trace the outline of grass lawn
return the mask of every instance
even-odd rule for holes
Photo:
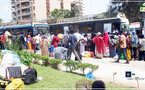
[[[39,82],[34,84],[28,85],[25,86],[26,89],[30,88],[35,89],[33,88],[38,89],[46,89],[50,88],[52,89],[48,89],[51,90],[55,88],[60,88],[62,90],[61,88],[74,88],[72,89],[68,89],[71,90],[77,90],[75,89],[76,87],[76,81],[82,79],[89,79],[87,78],[79,75],[66,72],[59,71],[52,68],[47,67],[35,64],[32,64],[33,67],[37,70],[38,74],[38,76],[40,76],[44,77],[44,80],[40,81],[37,81]],[[122,88],[122,90],[130,90],[128,89],[132,90],[131,88],[125,89],[127,87],[113,85],[106,83],[106,87],[109,88],[106,90],[117,90],[115,89],[119,88],[117,89]],[[57,90],[59,89],[55,89]]]

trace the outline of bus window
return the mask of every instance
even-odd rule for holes
[[[140,30],[140,27],[136,28],[134,29],[136,30]]]
[[[130,31],[134,31],[134,28],[130,28]]]

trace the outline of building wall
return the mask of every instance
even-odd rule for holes
[[[37,20],[40,20],[48,18],[45,16],[47,16],[46,13],[46,0],[40,0],[42,1],[38,0],[35,0],[35,16]]]
[[[50,4],[49,2],[50,8],[50,12],[57,8],[58,9],[62,8],[61,7],[60,2],[62,0],[58,1],[60,0],[50,0]]]
[[[71,10],[71,0],[63,0],[64,2],[63,7],[65,8],[63,9]]]

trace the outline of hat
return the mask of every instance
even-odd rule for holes
[[[15,34],[19,35],[21,33],[18,32]]]
[[[101,32],[99,32],[98,31],[97,36],[101,35]]]

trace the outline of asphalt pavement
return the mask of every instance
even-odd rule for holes
[[[144,88],[145,90],[145,61],[130,61],[130,63],[128,64],[124,63],[127,61],[125,60],[120,60],[120,63],[114,63],[115,59],[111,58],[105,58],[101,59],[93,58],[83,58],[82,62],[85,63],[90,63],[96,65],[100,66],[98,67],[100,68],[93,73],[95,77],[96,80],[102,80],[106,82],[113,83],[119,85],[121,85],[129,87],[133,87],[137,88],[138,86],[137,79],[136,81],[135,77],[138,77],[139,85],[139,87],[143,89]],[[118,73],[114,76],[115,78],[115,83],[113,79],[113,73],[116,72]],[[88,73],[89,71],[89,69],[87,69],[86,68],[85,73]],[[131,74],[129,76],[125,75],[127,74]]]

